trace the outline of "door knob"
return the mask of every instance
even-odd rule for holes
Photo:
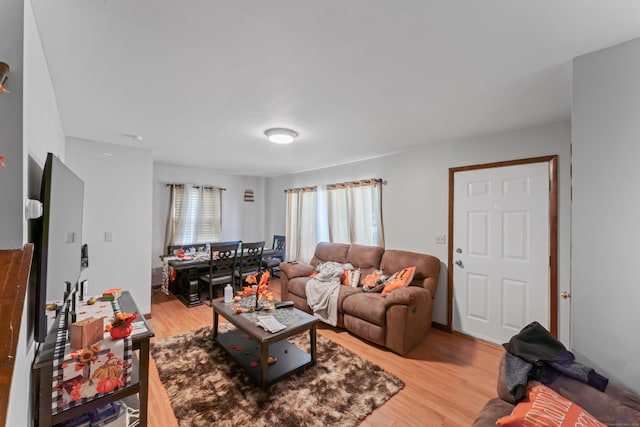
[[[560,295],[562,299],[567,299],[571,297],[570,293],[566,291],[562,291]]]
[[[457,265],[461,268],[465,268],[463,266],[463,264],[461,260],[456,260],[455,263]]]

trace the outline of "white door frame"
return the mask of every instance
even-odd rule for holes
[[[453,290],[454,226],[453,216],[454,212],[454,178],[456,173],[464,171],[537,163],[548,163],[549,167],[549,244],[549,304],[550,316],[549,330],[554,337],[558,337],[558,178],[557,167],[558,155],[539,157],[491,163],[459,167],[449,168],[449,192],[448,267],[448,292],[447,323],[446,328],[449,332],[453,332]]]

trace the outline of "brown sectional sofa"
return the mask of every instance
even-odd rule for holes
[[[282,293],[282,300],[291,300],[298,309],[312,313],[306,299],[305,286],[316,265],[330,261],[352,264],[356,268],[361,268],[361,280],[374,270],[381,270],[388,276],[406,267],[416,266],[416,272],[409,286],[396,290],[384,297],[379,293],[364,293],[360,287],[341,286],[338,298],[338,315],[337,326],[345,328],[352,333],[371,342],[385,347],[403,356],[424,339],[431,325],[433,304],[440,271],[440,259],[429,255],[399,250],[387,250],[379,247],[333,243],[319,243],[310,264],[286,262],[280,264]]]
[[[640,400],[635,396],[609,381],[606,390],[602,392],[587,384],[564,375],[560,374],[556,379],[545,385],[560,395],[580,406],[601,422],[610,426],[640,426]],[[511,413],[515,406],[514,399],[510,394],[505,380],[504,367],[504,354],[499,367],[497,389],[498,397],[493,398],[487,402],[473,423],[471,427],[484,427],[495,426],[498,419]]]

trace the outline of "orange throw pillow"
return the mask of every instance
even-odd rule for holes
[[[346,269],[344,269],[340,279],[340,283],[343,285],[349,285],[350,270]]]
[[[527,384],[528,395],[526,399],[517,404],[510,415],[501,418],[495,423],[499,426],[512,427],[528,426],[533,427],[546,427],[550,426],[559,427],[571,426],[596,427],[606,427],[606,425],[600,422],[585,410],[576,404],[560,395],[553,390],[538,382],[532,381]]]
[[[401,270],[392,275],[385,283],[385,286],[383,290],[381,295],[384,296],[397,289],[407,286],[412,280],[414,276],[416,268],[415,266],[411,267],[408,267]]]
[[[384,280],[384,274],[380,271],[376,270],[374,271],[368,275],[361,281],[362,285],[371,288],[377,286],[379,281]]]

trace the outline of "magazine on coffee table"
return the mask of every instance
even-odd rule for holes
[[[280,331],[286,329],[286,326],[277,320],[271,315],[266,316],[261,316],[256,323],[259,326],[263,328],[268,332],[275,333]]]

